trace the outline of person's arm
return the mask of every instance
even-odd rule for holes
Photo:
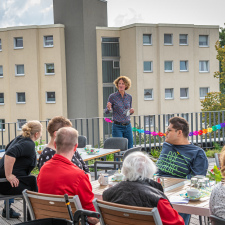
[[[203,175],[205,176],[207,172],[208,166],[208,162],[205,152],[202,150],[201,152],[200,150],[196,157],[194,161],[192,167],[191,165],[192,174],[190,174],[194,176],[197,175]]]
[[[14,164],[16,160],[16,158],[6,155],[5,154],[4,163],[5,175],[7,180],[9,181],[12,187],[18,187],[19,183],[19,181],[16,177],[16,176],[12,174]]]
[[[74,155],[80,162],[82,165],[83,169],[86,173],[90,173],[89,168],[83,160],[78,151],[76,151]]]
[[[183,218],[179,215],[177,211],[173,209],[171,205],[168,200],[164,199],[160,199],[158,203],[157,208],[159,212],[163,225],[185,225]]]
[[[108,99],[107,104],[105,109],[105,113],[108,114],[112,112],[112,99],[111,94]]]

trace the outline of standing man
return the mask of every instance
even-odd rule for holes
[[[74,128],[68,127],[63,127],[58,130],[54,143],[56,150],[56,154],[48,161],[43,165],[41,169],[37,179],[38,187],[39,192],[42,193],[60,195],[68,194],[69,195],[78,195],[80,199],[83,208],[92,211],[96,211],[92,202],[94,195],[92,191],[92,187],[87,174],[73,163],[71,160],[76,150],[78,143],[78,132]],[[88,220],[90,223],[95,224],[99,222],[99,220],[95,218],[89,217]]]
[[[158,172],[159,176],[164,176],[182,178],[186,178],[190,179],[192,176],[199,175],[206,175],[208,167],[208,161],[205,153],[203,149],[190,143],[188,139],[189,131],[189,124],[184,118],[180,117],[174,117],[169,120],[169,126],[166,133],[166,139],[163,145],[162,151],[157,162]]]
[[[132,148],[133,146],[133,138],[132,127],[130,121],[130,115],[134,113],[134,109],[132,107],[132,97],[131,95],[126,93],[125,90],[128,90],[131,86],[131,81],[128,77],[124,76],[119,76],[114,82],[114,84],[118,90],[118,91],[110,95],[108,101],[105,111],[106,114],[112,112],[113,116],[112,132],[112,136],[115,137],[123,137],[128,139],[128,148]]]

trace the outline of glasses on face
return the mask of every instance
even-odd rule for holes
[[[176,133],[177,129],[173,129],[167,128],[167,131],[168,133],[174,130]]]

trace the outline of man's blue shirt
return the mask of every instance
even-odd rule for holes
[[[186,145],[173,145],[166,142],[164,142],[161,154],[156,164],[158,168],[158,170],[157,174],[160,176],[165,176],[182,178],[186,178],[190,179],[192,176],[199,175],[206,175],[208,167],[208,161],[205,153],[204,150],[199,147],[192,144]]]

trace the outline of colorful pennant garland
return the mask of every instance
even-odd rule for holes
[[[197,131],[190,132],[189,135],[189,136],[193,136],[194,134],[194,136],[201,135],[205,134],[210,133],[213,131],[219,130],[220,129],[224,127],[225,127],[225,123],[220,123],[220,124],[213,126],[210,128],[205,129]],[[158,136],[157,135],[161,137],[166,136],[166,133],[158,132],[159,133],[155,132],[146,131],[143,129],[138,129],[135,127],[133,127],[132,130],[133,132],[137,132],[136,131],[140,133],[150,134],[154,136]],[[108,118],[105,118],[105,121],[108,122],[113,123],[113,121]]]

